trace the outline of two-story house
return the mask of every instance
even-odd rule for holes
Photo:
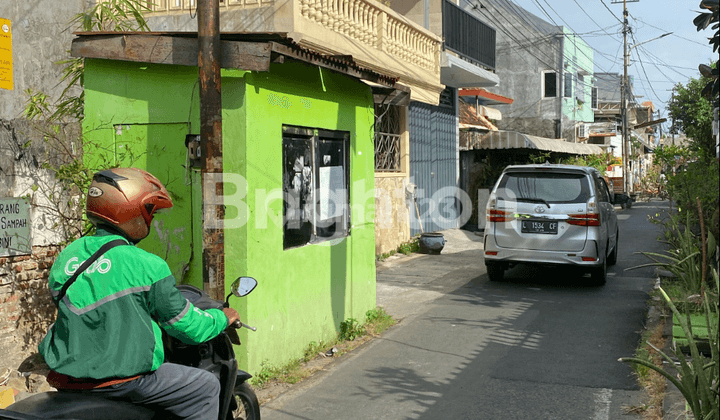
[[[594,122],[588,125],[589,143],[599,145],[615,156],[620,164],[614,165],[608,173],[610,177],[618,179],[623,178],[621,160],[623,156],[622,133],[621,76],[617,73],[595,73],[592,95],[592,106],[594,113]],[[638,184],[652,162],[649,155],[657,144],[656,131],[657,122],[652,119],[655,111],[654,104],[649,101],[639,103],[633,99],[628,101],[627,111],[629,139],[627,152],[629,157],[628,168],[631,177],[630,186]],[[628,83],[629,98],[634,98],[632,76]]]
[[[226,245],[242,256],[231,264],[248,268],[247,275],[262,275],[266,290],[254,296],[248,306],[258,325],[270,328],[264,342],[252,344],[250,364],[255,369],[263,361],[259,354],[274,363],[283,362],[302,352],[308,341],[328,340],[346,318],[362,319],[366,311],[374,307],[374,257],[410,239],[410,213],[406,195],[410,165],[410,102],[437,107],[446,88],[441,82],[441,37],[380,3],[372,0],[304,0],[276,1],[222,0],[219,5],[221,39],[230,42],[271,42],[270,72],[227,72],[227,81],[235,90],[222,93],[238,99],[237,108],[226,109],[225,124],[238,128],[233,145],[223,152],[228,156],[237,154],[242,160],[226,163],[243,170],[248,182],[248,201],[260,187],[271,192],[256,204],[269,209],[271,220],[278,210],[270,187],[282,184],[282,201],[299,191],[307,205],[298,209],[279,208],[282,227],[267,226],[265,232],[247,230],[226,233],[236,239]],[[165,36],[190,36],[197,31],[196,0],[167,0],[155,2],[147,16],[150,29]],[[288,221],[333,215],[337,208],[313,202],[313,196],[326,197],[324,188],[346,184],[341,224],[331,227],[310,224],[301,241],[288,241]],[[362,91],[369,92],[370,112],[366,112]],[[335,140],[345,142],[341,152],[332,152]],[[310,152],[297,149],[305,143],[311,144]],[[267,104],[253,100],[267,95]],[[330,240],[318,240],[325,230]],[[319,170],[304,169],[314,162]],[[335,172],[335,156],[342,163]],[[328,140],[330,134],[342,136]],[[253,214],[259,209],[251,205]],[[93,77],[108,77],[97,73]]]
[[[409,105],[410,125],[410,179],[417,187],[418,210],[412,225],[412,233],[462,227],[470,216],[471,210],[468,198],[459,190],[461,174],[459,138],[459,112],[458,89],[492,87],[499,83],[495,55],[496,31],[482,19],[480,13],[468,3],[460,1],[438,0],[401,0],[391,2],[392,9],[428,29],[443,40],[441,55],[441,83],[446,86],[437,105],[414,101]]]
[[[512,104],[497,106],[504,118],[498,124],[499,130],[512,131],[552,139],[563,139],[568,142],[577,143],[587,141],[588,133],[586,124],[593,121],[593,113],[591,105],[591,91],[594,62],[592,49],[581,38],[565,27],[551,24],[512,3],[498,0],[483,1],[478,11],[497,29],[496,71],[501,83],[490,91],[515,99]]]

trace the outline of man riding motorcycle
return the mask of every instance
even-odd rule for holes
[[[164,362],[164,351],[160,327],[172,336],[190,344],[198,344],[214,338],[228,326],[239,319],[237,312],[230,308],[202,310],[195,307],[175,288],[176,282],[166,262],[159,257],[133,246],[149,235],[152,218],[158,210],[171,208],[173,203],[166,189],[158,179],[146,171],[133,168],[117,168],[96,173],[88,191],[86,215],[97,228],[95,236],[83,237],[71,243],[61,252],[52,267],[49,278],[49,288],[58,309],[57,320],[38,347],[52,371],[48,377],[49,383],[61,391],[84,392],[162,409],[175,416],[185,419],[214,419],[218,417],[220,384],[212,373],[196,368]]]

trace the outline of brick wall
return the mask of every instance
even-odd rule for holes
[[[32,255],[22,256],[0,257],[0,356],[0,368],[5,367],[16,369],[24,359],[37,351],[37,345],[44,336],[48,328],[55,321],[56,311],[46,287],[50,268],[60,248],[54,246],[34,246]]]

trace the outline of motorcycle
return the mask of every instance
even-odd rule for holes
[[[219,420],[260,420],[260,409],[258,399],[248,381],[252,376],[238,368],[232,344],[241,345],[236,329],[245,327],[253,331],[257,329],[237,321],[216,337],[200,345],[188,345],[163,333],[165,361],[191,366],[212,372],[221,383]],[[0,410],[0,420],[34,420],[47,419],[86,420],[102,418],[104,420],[145,420],[166,418],[167,414],[147,407],[135,405],[128,402],[108,399],[87,393],[67,392],[46,392],[29,397]],[[257,281],[250,277],[240,277],[231,286],[231,293],[226,297],[225,302],[216,301],[202,291],[192,286],[186,285],[176,286],[184,296],[199,309],[221,309],[229,306],[229,298],[233,295],[238,297],[247,296],[257,285]]]

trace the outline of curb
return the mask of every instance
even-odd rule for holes
[[[693,418],[691,412],[688,411],[685,398],[679,390],[670,380],[666,379],[665,390],[663,398],[662,409],[663,418],[671,420],[687,420]],[[672,360],[676,363],[678,362],[673,353],[673,329],[672,314],[668,315],[664,311],[658,310],[654,304],[650,309],[649,314],[649,319],[654,311],[656,319],[665,318],[665,322],[662,335],[665,340],[665,344],[662,350]],[[657,268],[656,273],[658,276],[655,287],[659,287],[661,283],[661,277],[674,277],[673,273]],[[671,366],[667,361],[663,360],[662,367],[672,376],[677,377],[678,371],[674,365]]]
[[[683,420],[692,418],[692,414],[686,410],[686,400],[682,394],[673,383],[666,379],[666,387],[662,407],[663,417],[672,420]],[[667,316],[665,325],[662,336],[666,339],[663,350],[673,361],[677,361],[672,352],[672,347],[673,335],[672,328],[673,326],[671,317]],[[676,377],[678,372],[675,366],[671,366],[665,361],[663,361],[663,367],[667,372]]]

